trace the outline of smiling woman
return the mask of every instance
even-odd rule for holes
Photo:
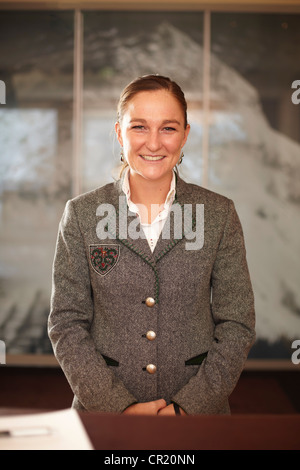
[[[146,75],[131,82],[123,91],[120,98],[118,108],[118,120],[115,126],[116,133],[122,149],[122,158],[124,162],[124,169],[129,166],[130,172],[130,192],[134,210],[139,206],[139,213],[143,223],[152,223],[162,209],[168,193],[173,175],[173,169],[182,157],[182,150],[187,140],[191,125],[187,124],[187,106],[183,92],[177,84],[166,77],[155,75]]]
[[[190,128],[186,118],[186,104],[175,85],[167,78],[159,76],[146,76],[131,82],[121,96],[119,107],[119,119],[115,127],[119,143],[123,149],[125,161],[130,168],[130,179],[131,199],[133,203],[146,205],[149,211],[151,204],[163,204],[166,198],[172,178],[173,169],[180,159],[182,154],[182,150],[187,140]],[[157,214],[153,213],[150,222],[154,220]]]
[[[247,265],[242,229],[232,201],[220,195],[183,181],[174,171],[190,132],[186,119],[186,104],[182,90],[168,78],[155,75],[138,78],[127,86],[120,98],[119,118],[115,128],[127,165],[118,181],[79,196],[68,202],[59,229],[54,266],[49,333],[55,353],[74,392],[73,406],[80,410],[156,415],[201,414],[230,413],[228,399],[237,382],[254,339],[254,301]],[[119,217],[134,225],[141,237],[125,235],[117,228],[114,234],[97,229],[100,217],[104,216],[110,206]],[[193,222],[180,238],[176,234],[176,227],[165,236],[164,226],[175,220],[175,211],[188,205],[194,215]],[[204,206],[205,243],[188,250],[185,243],[198,222],[199,206]],[[120,200],[125,201],[126,211],[118,210]]]

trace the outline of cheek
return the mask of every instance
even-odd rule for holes
[[[177,137],[172,139],[166,140],[164,144],[170,153],[177,153],[181,151],[183,139],[179,136]]]
[[[140,136],[131,136],[124,139],[124,148],[125,148],[130,151],[131,150],[135,150],[141,147],[144,143],[144,139]]]

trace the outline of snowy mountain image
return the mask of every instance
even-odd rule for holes
[[[300,222],[299,214],[300,204],[300,148],[299,144],[271,127],[264,114],[258,93],[248,81],[212,54],[211,58],[210,137],[208,187],[234,200],[244,229],[250,271],[255,293],[257,317],[257,338],[272,344],[283,339],[290,346],[290,339],[300,337],[300,294],[299,290],[300,272],[300,240],[299,236]],[[185,153],[184,163],[180,172],[185,179],[201,185],[202,155],[201,143],[203,117],[201,106],[203,101],[202,86],[202,71],[203,49],[187,35],[167,23],[163,23],[153,33],[145,46],[141,46],[142,38],[132,37],[122,44],[117,37],[113,40],[111,35],[112,48],[116,53],[111,66],[110,90],[117,100],[121,82],[126,84],[131,77],[153,71],[172,77],[179,82],[185,92],[189,107],[189,118],[192,129]],[[100,99],[98,89],[90,86],[86,93],[86,100],[92,102],[102,101],[108,94],[104,87]],[[97,63],[97,49],[90,59],[91,63]],[[121,78],[114,71],[122,70]],[[90,41],[97,41],[94,36]]]

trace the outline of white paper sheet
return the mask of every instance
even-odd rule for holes
[[[0,436],[2,434],[0,438],[0,450],[94,450],[85,429],[77,413],[74,409],[67,409],[58,411],[43,413],[19,415],[15,416],[0,416]],[[8,431],[12,435],[3,438],[3,431]]]

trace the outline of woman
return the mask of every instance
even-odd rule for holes
[[[134,414],[153,414],[158,415],[230,413],[228,398],[237,382],[254,339],[254,300],[247,266],[242,229],[232,201],[198,186],[185,183],[174,170],[182,158],[182,151],[189,133],[184,95],[179,86],[166,77],[152,75],[139,78],[130,83],[121,94],[115,131],[121,147],[124,166],[121,178],[115,182],[68,201],[60,225],[53,272],[53,289],[49,322],[49,334],[56,355],[75,395],[73,406],[80,410]],[[200,222],[197,207],[204,207],[204,242],[195,248],[186,245],[190,235]],[[181,222],[185,222],[185,207],[193,210],[193,225],[178,236],[178,209],[182,210]]]

